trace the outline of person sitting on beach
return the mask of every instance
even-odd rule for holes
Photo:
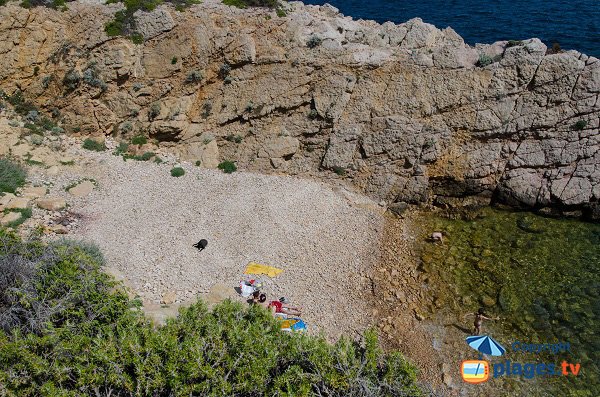
[[[253,304],[260,304],[264,306],[267,298],[265,293],[260,293],[260,291],[255,291],[252,295],[251,299],[248,302],[248,303]]]
[[[494,318],[490,318],[486,316],[485,316],[483,308],[479,308],[479,310],[475,313],[469,313],[464,316],[465,318],[468,316],[473,315],[475,316],[474,325],[474,329],[473,334],[475,335],[479,335],[481,331],[482,324],[484,319],[487,320],[499,320],[499,317]]]
[[[288,306],[282,302],[280,301],[271,301],[268,306],[268,307],[272,312],[274,316],[277,313],[281,313],[289,315],[298,316],[302,315],[301,314],[301,308]]]

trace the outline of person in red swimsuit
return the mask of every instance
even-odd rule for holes
[[[287,306],[287,305],[279,301],[271,301],[269,304],[268,308],[273,312],[273,314],[277,313],[281,313],[289,315],[300,316],[301,314],[301,308]]]

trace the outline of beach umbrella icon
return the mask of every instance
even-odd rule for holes
[[[507,350],[491,337],[486,335],[487,336],[470,336],[466,338],[466,341],[470,347],[478,351],[483,354],[495,356],[502,356],[505,352]]]

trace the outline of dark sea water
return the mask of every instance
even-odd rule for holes
[[[433,0],[305,0],[304,3],[321,5],[329,2],[343,13],[356,19],[371,19],[381,23],[388,21],[401,23],[415,17],[419,17],[441,29],[450,26],[470,45],[477,43],[491,43],[501,40],[519,40],[537,37],[550,47],[554,43],[559,43],[562,49],[574,49],[589,55],[600,57],[600,0]]]

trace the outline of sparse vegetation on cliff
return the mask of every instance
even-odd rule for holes
[[[145,395],[150,396],[195,395],[213,396],[230,395],[377,395],[381,396],[422,395],[416,384],[415,370],[398,351],[385,356],[379,348],[375,332],[367,331],[361,344],[343,338],[333,346],[320,338],[281,332],[278,324],[267,311],[257,305],[245,309],[241,304],[226,301],[209,310],[202,301],[180,310],[178,318],[170,319],[163,327],[156,327],[140,312],[140,300],[131,300],[115,281],[101,271],[103,256],[95,246],[67,240],[44,245],[38,240],[22,242],[14,235],[0,229],[0,300],[0,384],[8,395],[29,396],[52,395]]]
[[[198,0],[125,0],[123,3],[126,9],[115,13],[114,19],[105,25],[105,31],[108,36],[127,36],[136,44],[142,44],[145,38],[136,31],[135,21],[133,16],[136,11],[152,11],[161,4],[166,3],[172,3],[178,11],[183,11],[188,7],[201,2]],[[119,3],[121,0],[108,0],[107,4]]]

